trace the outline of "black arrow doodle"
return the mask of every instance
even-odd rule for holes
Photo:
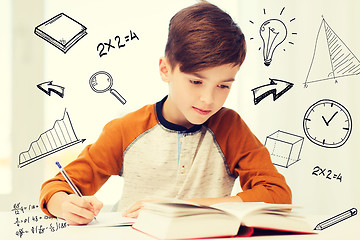
[[[294,84],[283,80],[281,80],[269,78],[270,82],[271,83],[252,89],[252,90],[254,97],[254,104],[256,105],[266,97],[269,95],[273,94],[273,98],[274,102],[276,100],[291,88],[292,88]]]
[[[64,97],[64,90],[65,88],[61,86],[57,85],[53,85],[51,80],[46,82],[44,82],[37,85],[38,88],[45,93],[50,96],[51,94],[51,92],[53,92],[62,98]]]

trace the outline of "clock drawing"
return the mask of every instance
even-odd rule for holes
[[[351,117],[347,109],[343,106],[337,102],[329,99],[322,99],[309,107],[304,116],[303,123],[303,127],[305,134],[310,141],[322,147],[331,148],[336,148],[342,146],[348,139],[351,133],[352,127],[352,122]]]

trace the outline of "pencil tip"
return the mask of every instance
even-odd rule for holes
[[[313,229],[316,230],[322,230],[320,226],[318,225]]]

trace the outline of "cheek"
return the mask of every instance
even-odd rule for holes
[[[186,87],[186,83],[184,80],[180,79],[181,80],[174,81],[171,86],[171,91],[174,97],[176,96],[176,98],[180,100],[181,99],[186,102],[193,98],[195,93],[192,90],[192,89],[187,86]]]
[[[217,98],[220,102],[222,101],[224,102],[227,98],[229,94],[229,90],[225,90],[223,89],[217,88],[216,96]]]
[[[229,92],[225,92],[223,91],[219,93],[218,92],[216,99],[216,105],[215,107],[219,109],[223,106],[229,94]]]
[[[229,91],[227,91],[221,95],[222,102],[224,103],[226,100],[229,94]]]
[[[182,107],[180,106],[190,100],[186,90],[182,85],[177,82],[172,82],[169,86],[169,93],[175,104],[179,107]]]

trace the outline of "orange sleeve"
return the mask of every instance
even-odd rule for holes
[[[154,105],[148,105],[141,109],[122,118],[113,120],[106,124],[102,132],[96,142],[86,147],[81,153],[78,158],[69,164],[64,168],[67,172],[69,176],[85,197],[86,196],[95,194],[111,175],[118,175],[121,173],[123,158],[123,153],[127,146],[140,134],[150,127],[158,123],[154,114]],[[69,193],[74,193],[60,173],[53,178],[43,183],[40,193],[40,206],[44,213],[51,215],[47,209],[47,204],[52,195],[59,191],[63,191]]]
[[[241,187],[243,191],[237,194],[243,201],[250,202],[261,201],[271,203],[292,203],[292,197],[291,190],[287,184],[284,176],[279,173],[271,161],[270,155],[266,147],[258,140],[238,114],[234,111],[229,109],[223,108],[218,113],[216,120],[210,123],[214,129],[216,139],[224,155],[231,174],[239,177]]]

